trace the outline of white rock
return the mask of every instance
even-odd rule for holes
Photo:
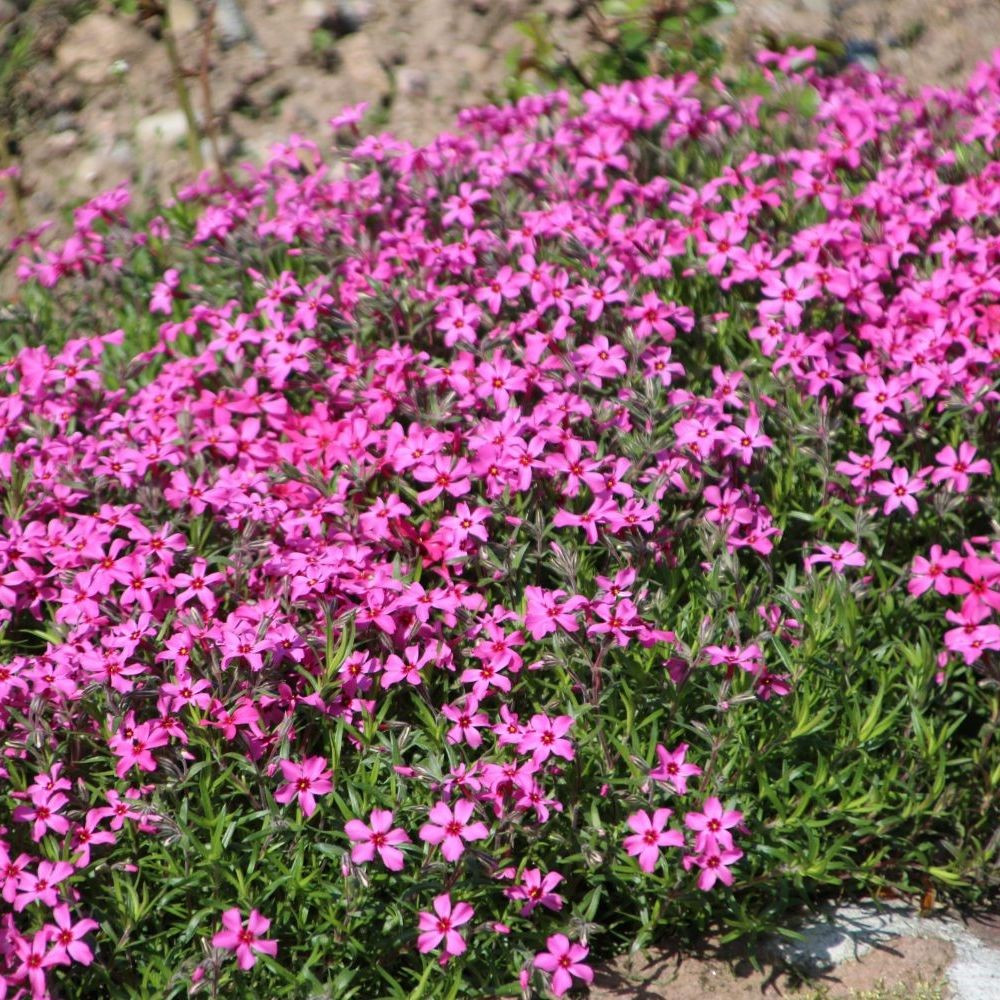
[[[199,26],[200,18],[197,8],[190,0],[169,0],[168,7],[168,14],[171,27],[176,34],[183,34],[193,31]]]
[[[145,117],[137,122],[135,129],[136,142],[140,149],[149,147],[172,148],[186,140],[188,129],[187,119],[181,110],[174,110],[156,113]]]
[[[827,910],[827,919],[807,922],[797,929],[802,935],[802,940],[781,939],[771,941],[771,950],[801,972],[812,976],[828,972],[844,962],[862,957],[874,948],[889,945],[894,938],[905,937],[946,940],[955,946],[955,956],[946,973],[953,1000],[996,1000],[1000,995],[1000,950],[987,946],[955,919],[934,917],[920,918],[906,903],[859,903]]]

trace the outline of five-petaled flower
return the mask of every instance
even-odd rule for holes
[[[548,937],[546,944],[547,951],[536,954],[532,962],[535,967],[551,974],[551,988],[556,997],[561,997],[572,987],[574,977],[588,984],[593,981],[593,969],[582,962],[589,953],[589,949],[581,944],[570,942],[565,935],[558,933]]]
[[[275,801],[286,805],[295,797],[306,818],[312,816],[316,808],[315,796],[329,793],[332,789],[332,773],[327,767],[326,757],[318,756],[305,758],[300,764],[287,760],[280,761],[280,765],[286,784],[280,786],[275,795]]]
[[[457,801],[453,809],[442,801],[437,802],[429,811],[429,821],[420,828],[419,835],[420,839],[433,845],[440,845],[443,857],[449,861],[455,861],[465,852],[465,842],[488,839],[489,835],[487,827],[481,822],[468,823],[474,810],[474,803],[464,798]]]
[[[420,931],[416,944],[420,953],[426,953],[433,950],[444,941],[442,960],[443,965],[450,957],[462,954],[466,949],[466,942],[456,928],[466,924],[474,914],[473,907],[465,902],[452,903],[450,894],[444,892],[433,900],[433,912],[421,911],[418,917],[418,924]]]
[[[404,857],[397,845],[410,842],[410,838],[402,828],[392,828],[393,814],[390,810],[372,809],[368,825],[358,819],[351,819],[345,825],[345,832],[354,844],[351,853],[351,860],[356,864],[362,864],[372,860],[377,851],[383,863],[390,871],[400,871],[404,866]]]
[[[256,952],[274,957],[277,952],[277,941],[273,939],[265,939],[261,937],[270,928],[270,920],[262,916],[256,909],[252,909],[244,927],[241,912],[237,907],[224,911],[221,918],[224,929],[213,935],[212,942],[213,947],[234,950],[238,961],[239,968],[247,970],[253,967],[257,960]]]

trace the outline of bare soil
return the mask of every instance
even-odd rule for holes
[[[920,986],[940,984],[954,953],[954,947],[947,942],[914,938],[900,938],[886,946],[840,966],[831,974],[807,982],[776,967],[765,965],[755,968],[745,950],[707,947],[701,954],[681,954],[662,949],[649,950],[634,958],[624,957],[598,970],[589,997],[593,1000],[757,1000],[761,998],[792,998],[813,1000],[818,994],[826,1000],[839,1000],[881,986],[900,986],[913,990]]]

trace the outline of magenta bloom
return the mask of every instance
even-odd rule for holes
[[[519,912],[522,917],[529,916],[536,906],[541,905],[553,911],[561,909],[563,905],[563,897],[552,890],[563,880],[562,874],[553,870],[543,875],[539,869],[525,869],[521,876],[519,884],[503,891],[507,898],[526,901]]]
[[[966,441],[959,445],[958,451],[949,445],[936,454],[935,459],[938,465],[931,474],[932,483],[937,484],[944,482],[957,493],[965,493],[970,485],[969,475],[989,475],[993,469],[988,459],[976,459],[976,448]]]
[[[418,951],[423,954],[432,951],[444,940],[444,958],[460,955],[466,950],[466,942],[456,928],[468,922],[474,914],[473,907],[466,902],[459,902],[453,905],[447,892],[436,897],[433,902],[434,913],[423,911],[419,913],[419,928],[421,932],[417,939]]]
[[[687,812],[684,820],[686,827],[697,832],[696,849],[701,852],[712,852],[719,848],[732,850],[733,840],[729,830],[739,824],[743,814],[735,810],[725,810],[717,797],[711,797],[705,800],[702,812]]]
[[[648,873],[653,871],[659,859],[660,848],[667,846],[684,847],[684,837],[680,831],[663,829],[673,811],[667,808],[658,808],[651,817],[643,809],[628,817],[627,824],[634,834],[625,838],[624,845],[629,856],[637,856],[640,868]]]
[[[92,951],[82,939],[90,931],[98,929],[99,925],[96,921],[88,918],[73,923],[68,906],[63,904],[54,908],[52,912],[55,923],[47,926],[53,945],[47,957],[47,963],[60,964],[69,964],[74,961],[87,966],[93,961]]]
[[[567,760],[573,760],[574,751],[571,741],[564,736],[573,725],[573,719],[569,716],[559,716],[553,719],[543,714],[534,714],[517,747],[517,752],[522,754],[532,750],[534,764],[541,764],[553,754]]]
[[[565,935],[555,934],[546,939],[547,951],[537,954],[532,962],[535,967],[551,974],[551,987],[554,994],[559,997],[565,994],[572,986],[574,977],[590,984],[593,979],[593,970],[581,961],[590,953],[588,948],[577,943],[571,943]]]
[[[701,890],[709,891],[718,880],[728,887],[733,881],[733,875],[728,868],[743,856],[743,852],[738,849],[720,849],[716,846],[712,846],[699,856],[686,856],[684,860],[684,868],[689,869],[693,863],[701,868],[698,879],[698,885]]]
[[[286,760],[279,761],[286,784],[281,786],[275,794],[275,800],[282,804],[287,804],[297,796],[299,805],[306,817],[310,817],[316,809],[315,796],[328,793],[332,790],[332,773],[326,766],[328,761],[322,756],[307,757],[301,764]]]
[[[482,840],[488,838],[490,832],[482,822],[468,823],[475,805],[468,799],[459,799],[452,810],[443,800],[436,803],[429,812],[429,822],[424,824],[419,831],[420,838],[425,842],[441,846],[442,854],[447,861],[455,861],[461,856],[465,849],[464,841]]]
[[[886,498],[883,507],[883,513],[889,515],[900,506],[904,506],[911,516],[916,514],[918,505],[913,495],[920,492],[925,487],[925,480],[918,475],[911,477],[909,473],[905,468],[897,466],[892,469],[891,481],[885,480],[874,482],[872,489],[878,494]]]
[[[864,555],[854,543],[845,541],[836,549],[826,544],[820,544],[815,553],[805,559],[804,564],[807,571],[817,564],[830,563],[833,573],[842,574],[847,567],[860,567],[865,565],[866,560]]]
[[[657,745],[656,752],[659,762],[659,766],[650,771],[649,777],[658,781],[669,782],[678,794],[686,794],[688,778],[701,774],[701,767],[685,761],[685,757],[688,747],[687,743],[680,743],[674,752],[667,751],[663,745]]]
[[[239,908],[231,908],[222,914],[223,930],[216,933],[212,939],[213,947],[235,950],[239,967],[244,970],[250,969],[256,962],[256,951],[273,957],[277,951],[277,941],[270,939],[264,939],[259,936],[266,933],[270,926],[270,920],[264,917],[255,909],[251,910],[245,928]]]
[[[351,852],[351,861],[358,865],[373,860],[376,850],[387,868],[392,871],[400,871],[404,866],[404,858],[402,852],[394,845],[410,842],[410,838],[402,828],[392,829],[393,813],[388,810],[374,809],[370,815],[370,826],[357,819],[349,820],[345,826],[345,831],[350,839],[355,842]]]

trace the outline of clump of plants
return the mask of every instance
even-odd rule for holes
[[[837,893],[903,893],[977,903],[996,891],[1000,610],[997,450],[1000,55],[961,91],[909,95],[898,82],[858,70],[828,79],[813,72],[808,51],[761,58],[758,95],[697,90],[695,76],[650,77],[570,98],[564,91],[464,113],[456,130],[419,149],[384,134],[356,139],[360,107],[334,117],[332,151],[295,136],[236,184],[205,176],[143,226],[129,219],[127,191],[105,193],[77,211],[74,236],[53,250],[31,234],[21,246],[19,297],[0,312],[4,348],[0,400],[0,721],[4,736],[0,845],[0,971],[8,996],[561,996],[591,981],[594,960],[665,934],[739,936],[781,926],[793,907]]]

